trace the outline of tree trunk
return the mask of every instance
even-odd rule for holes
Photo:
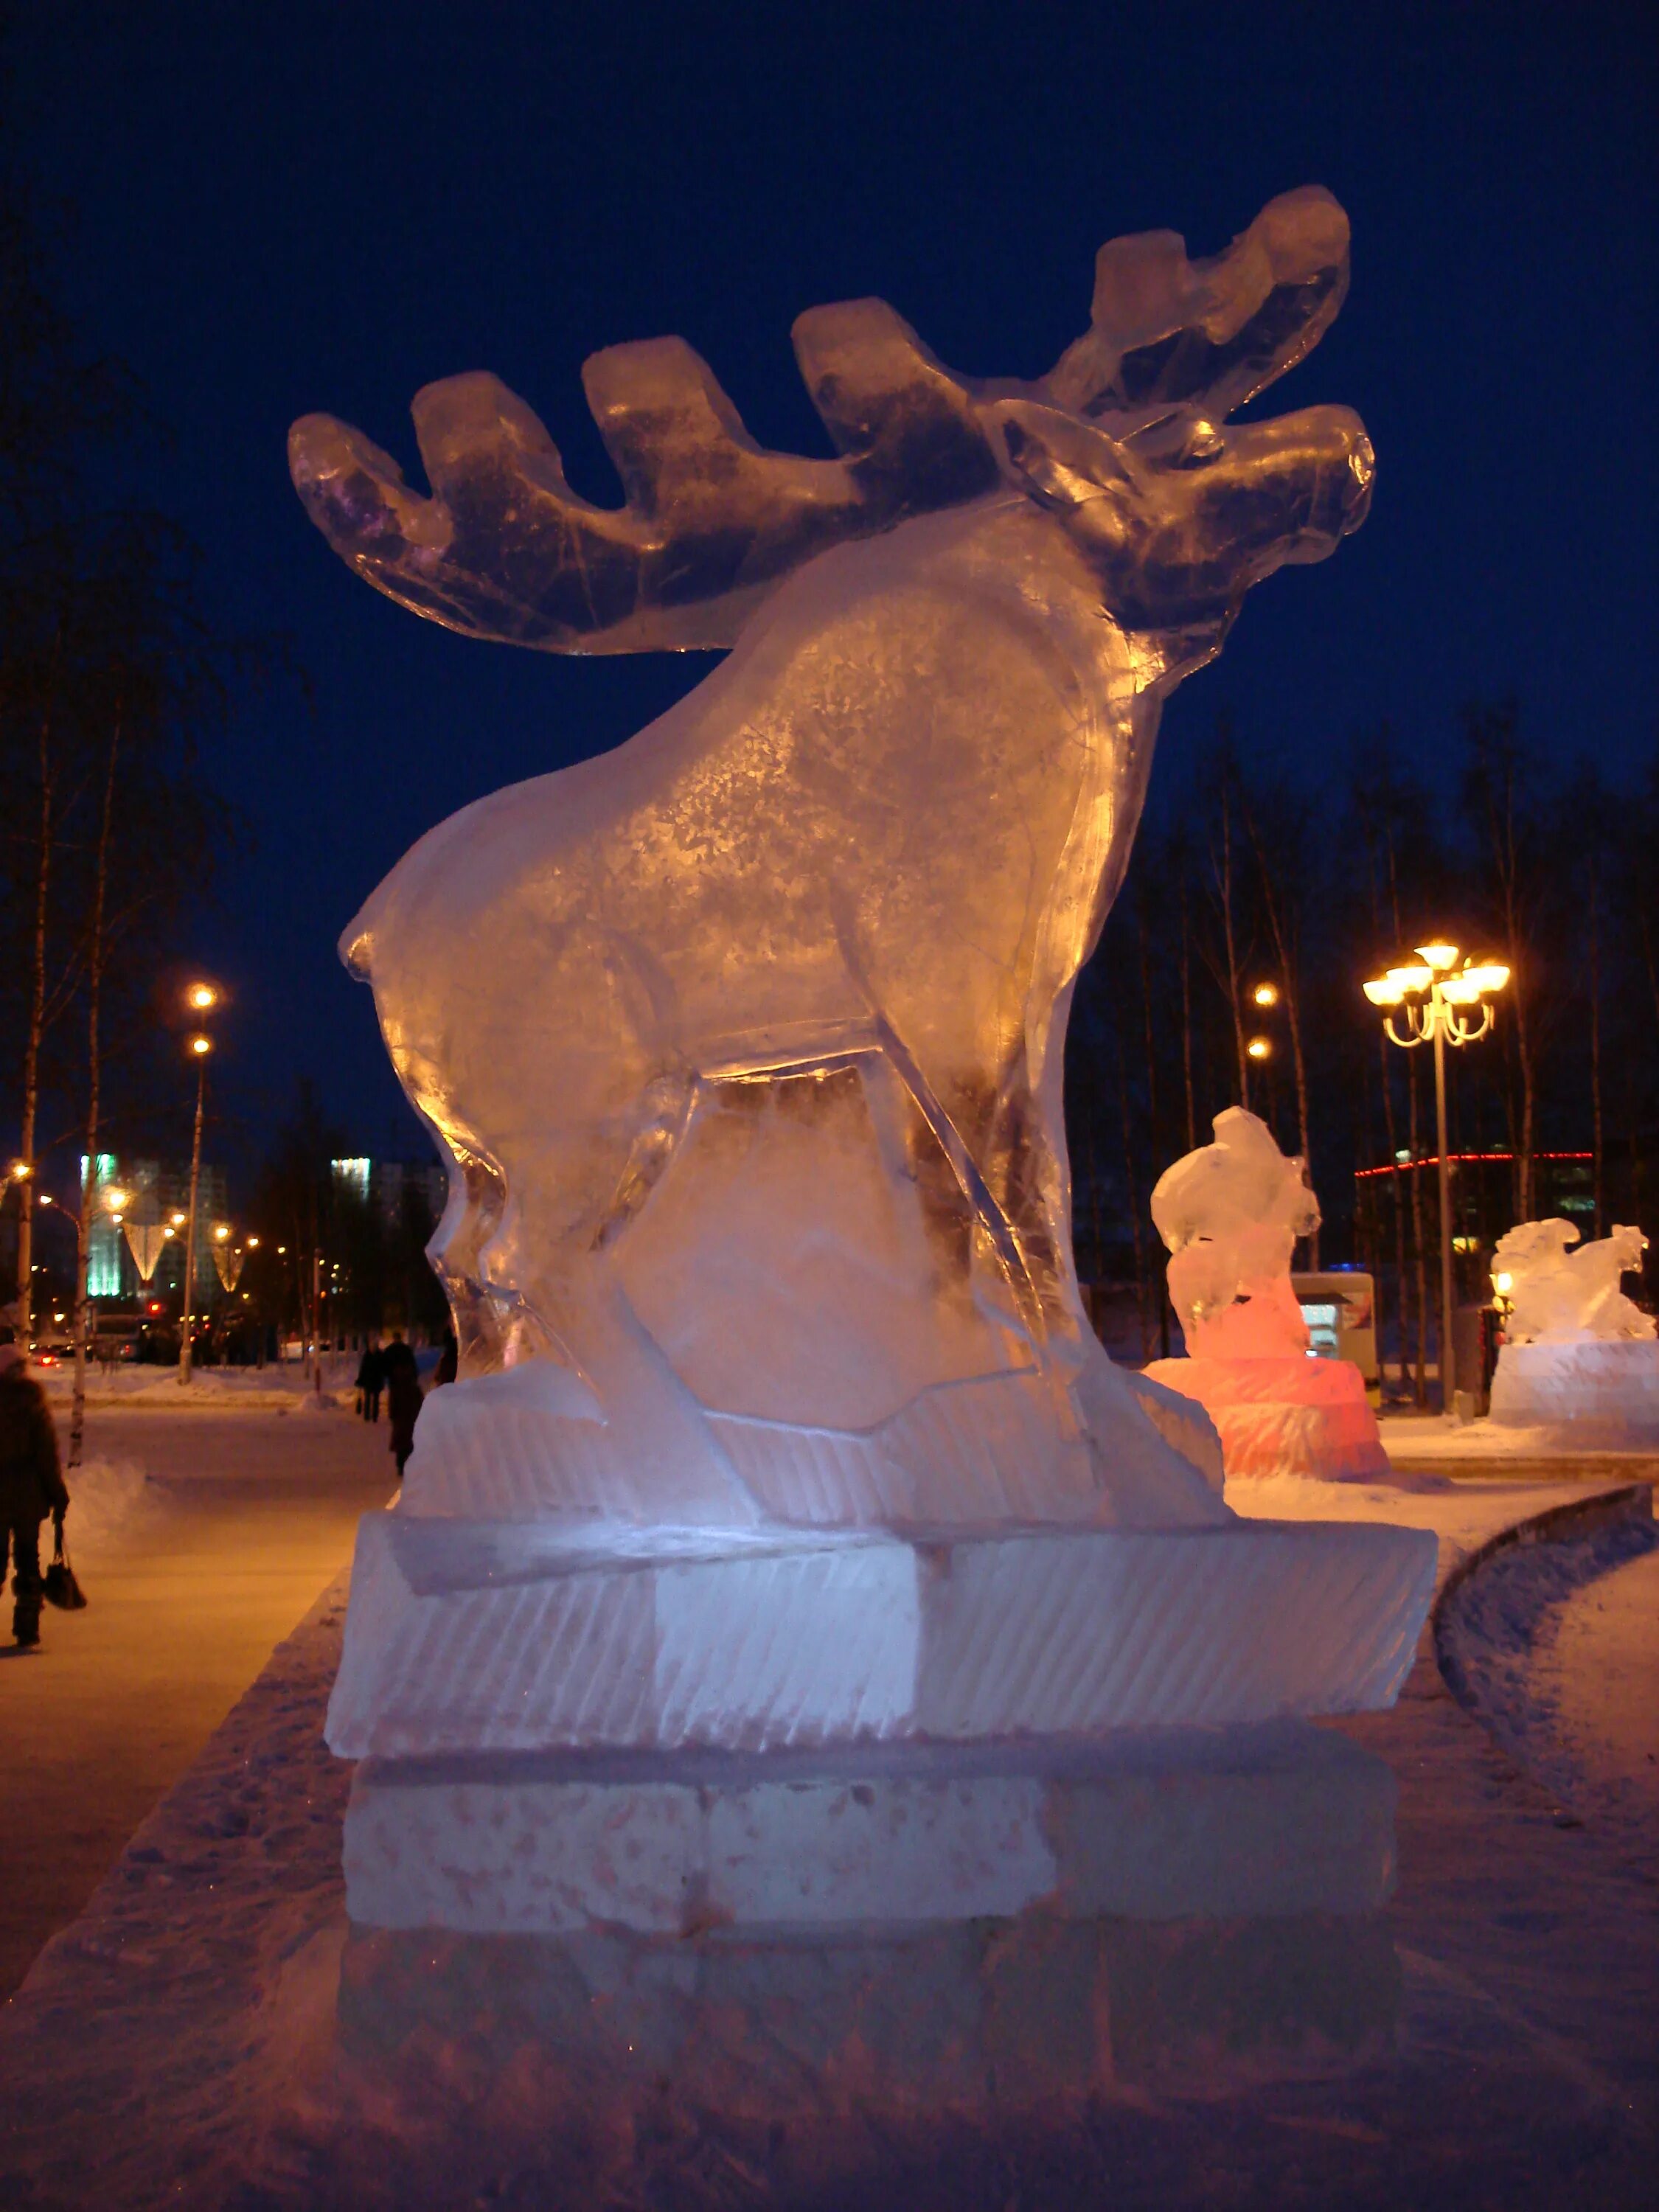
[[[1234,913],[1231,799],[1228,784],[1223,782],[1221,823],[1221,857],[1218,877],[1224,933],[1224,945],[1228,994],[1235,1040],[1239,1101],[1244,1109],[1249,1109],[1249,1063],[1242,1007],[1240,971]]]
[[[1297,1113],[1298,1146],[1311,1186],[1314,1181],[1310,1130],[1309,1097],[1299,1007],[1299,973],[1283,902],[1273,872],[1269,868],[1254,811],[1246,806],[1245,813],[1279,973],[1279,985],[1291,1050]],[[1308,1266],[1314,1273],[1319,1269],[1319,1233],[1316,1227],[1306,1240]]]
[[[1182,963],[1181,967],[1182,1056],[1185,1093],[1186,1148],[1188,1153],[1196,1149],[1196,1124],[1193,1063],[1190,951],[1190,933],[1186,873],[1182,872],[1181,896],[1182,933]]]
[[[93,1201],[97,1187],[98,1141],[100,1116],[100,1022],[109,849],[122,720],[118,706],[111,738],[100,820],[88,957],[88,1103],[81,1203],[77,1224],[76,1287],[73,1329],[74,1374],[67,1463],[72,1470],[81,1464],[84,1428],[86,1369],[89,1332],[88,1264]]]
[[[1594,1235],[1599,1240],[1605,1232],[1603,1118],[1601,1054],[1600,872],[1598,856],[1592,848],[1589,923],[1589,963],[1590,1068],[1592,1105]]]
[[[1117,1040],[1117,1065],[1128,1206],[1132,1236],[1137,1297],[1137,1311],[1143,1367],[1151,1357],[1146,1289],[1146,1283],[1143,1237],[1134,1169],[1132,1119],[1127,1079],[1127,1068],[1120,1035]]]
[[[37,842],[28,1011],[24,1049],[20,1158],[27,1171],[21,1182],[17,1259],[18,1338],[26,1349],[32,1336],[33,1177],[40,1089],[40,1066],[46,1016],[48,923],[53,842],[56,781],[52,750],[52,720],[61,630],[47,696],[37,737],[41,799]]]
[[[1148,946],[1144,912],[1137,912],[1144,1037],[1147,1077],[1152,1149],[1148,1173],[1155,1181],[1158,1171],[1160,1133]],[[1155,1279],[1151,1288],[1157,1304],[1159,1357],[1169,1358],[1170,1351],[1168,1301]]]

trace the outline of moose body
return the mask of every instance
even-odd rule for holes
[[[1182,382],[1247,395],[1305,350],[1340,301],[1347,234],[1333,203],[1312,194],[1273,209],[1203,277],[1203,345],[1173,353],[1146,318],[1159,286],[1194,330],[1195,270],[1162,239],[1105,249],[1094,330],[1042,388],[969,387],[937,368],[879,302],[830,311],[840,351],[803,355],[821,411],[854,450],[847,464],[777,463],[780,471],[843,470],[837,498],[899,453],[955,455],[938,512],[884,511],[775,575],[727,591],[742,612],[730,658],[681,703],[611,754],[487,797],[429,833],[376,890],[342,942],[353,972],[369,979],[399,1078],[453,1162],[452,1200],[432,1249],[457,1304],[468,1372],[544,1355],[580,1376],[612,1422],[653,1398],[682,1413],[680,1379],[638,1320],[613,1263],[678,1158],[712,1091],[859,1070],[890,1180],[915,1183],[935,1213],[966,1215],[962,1266],[1009,1345],[1062,1380],[1095,1356],[1073,1268],[1060,1079],[1070,994],[1128,862],[1164,696],[1217,651],[1248,587],[1285,562],[1320,558],[1364,517],[1373,465],[1357,417],[1328,407],[1223,431]],[[676,441],[723,441],[719,482],[746,483],[751,449],[696,357],[641,347],[589,386],[635,502],[619,521],[574,503],[539,424],[483,379],[425,407],[422,443],[447,507],[419,508],[385,458],[337,425],[297,425],[295,471],[315,514],[365,574],[424,613],[489,634],[567,646],[572,604],[615,601],[622,632],[656,619],[636,597],[662,563],[654,529],[687,473]],[[762,475],[754,537],[763,551],[799,526],[799,478]],[[1122,342],[1100,363],[1113,284],[1132,300],[1131,329],[1159,339],[1145,374]],[[467,533],[489,511],[514,588],[479,585]],[[1108,429],[1080,395],[1109,376],[1152,388]],[[525,573],[540,560],[548,577],[545,639],[525,637]],[[877,403],[853,370],[872,349],[898,399]],[[811,1185],[782,1236],[811,1235]],[[665,638],[704,642],[671,607]],[[635,601],[615,580],[634,561]]]

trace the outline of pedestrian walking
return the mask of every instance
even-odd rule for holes
[[[379,1422],[380,1397],[386,1380],[385,1354],[372,1342],[365,1346],[356,1378],[359,1413],[365,1421],[374,1424]]]
[[[401,1480],[413,1447],[416,1425],[424,1400],[413,1350],[397,1334],[382,1355],[385,1373],[391,1449],[395,1456],[398,1477]]]
[[[50,1511],[60,1534],[70,1499],[60,1467],[54,1424],[43,1390],[27,1373],[26,1356],[9,1327],[0,1331],[0,1589],[10,1559],[14,1595],[13,1635],[18,1649],[38,1647],[43,1586],[40,1561],[40,1523]]]

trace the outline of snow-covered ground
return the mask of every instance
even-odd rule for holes
[[[1396,1467],[1430,1465],[1463,1474],[1525,1468],[1529,1472],[1554,1466],[1567,1473],[1659,1469],[1659,1455],[1650,1443],[1632,1442],[1625,1448],[1599,1441],[1589,1451],[1582,1443],[1564,1442],[1549,1428],[1497,1425],[1486,1417],[1462,1424],[1434,1413],[1391,1413],[1382,1415],[1378,1425],[1384,1449]]]
[[[1443,1649],[1458,1688],[1513,1757],[1566,1805],[1620,1838],[1659,1873],[1659,1528],[1650,1521],[1611,1524],[1577,1544],[1517,1547],[1496,1558],[1455,1594],[1442,1624]]]
[[[172,2205],[225,2212],[452,2212],[452,2208],[846,2206],[979,2212],[1082,2207],[1466,2208],[1646,2207],[1659,2129],[1659,1983],[1654,1884],[1593,1798],[1556,1785],[1531,1739],[1510,1759],[1445,1688],[1427,1638],[1398,1707],[1340,1724],[1395,1775],[1399,1891],[1382,1914],[1038,1932],[987,1923],[905,1942],[771,1945],[710,1931],[654,1945],[602,1931],[582,1943],[365,1931],[345,1923],[339,1844],[349,1771],[319,1741],[344,1609],[337,1582],[211,1737],[186,1780],[150,1814],[82,1917],[49,1947],[0,2021],[0,2201],[12,2212]],[[75,1818],[74,1789],[44,1802],[29,1759],[69,1746],[68,1781],[105,1776],[125,1730],[156,1766],[156,1727],[195,1686],[196,1654],[129,1691],[120,1638],[96,1658],[74,1641],[128,1604],[131,1627],[194,1622],[202,1662],[228,1680],[232,1630],[267,1576],[264,1620],[344,1556],[356,1510],[386,1494],[385,1433],[349,1420],[161,1419],[149,1412],[94,1417],[103,1476],[82,1476],[91,1612],[48,1619],[49,1657],[0,1671],[0,1698],[28,1717],[18,1827],[0,1832],[0,1866],[26,1865]],[[1494,1553],[1455,1595],[1465,1654],[1520,1650],[1519,1692],[1560,1680],[1553,1725],[1595,1759],[1625,1758],[1595,1681],[1649,1668],[1649,1596],[1618,1578],[1657,1558],[1649,1529],[1626,1517],[1577,1541]],[[1252,1484],[1235,1504],[1281,1518],[1391,1519],[1435,1530],[1443,1578],[1528,1514],[1595,1505],[1592,1486],[1456,1481],[1430,1474],[1400,1485]],[[1490,1577],[1526,1571],[1528,1601],[1470,1613]],[[228,1575],[241,1595],[210,1621],[197,1617]],[[43,1708],[84,1662],[82,1698]],[[697,2035],[664,2041],[690,2003]],[[648,2041],[612,2033],[636,2014]]]
[[[94,1410],[88,1421],[88,1462],[70,1475],[69,1547],[90,1602],[73,1616],[46,1610],[40,1652],[0,1656],[0,1993],[13,1989],[44,1940],[79,1911],[145,1814],[187,1768],[272,1650],[348,1560],[358,1515],[385,1502],[392,1480],[386,1433],[338,1412],[317,1419]],[[9,1591],[0,1638],[10,1635]]]
[[[354,1402],[357,1353],[325,1355],[319,1376],[307,1373],[298,1361],[258,1367],[212,1367],[194,1369],[189,1384],[180,1383],[176,1368],[131,1363],[89,1367],[86,1380],[88,1407],[169,1413],[266,1413],[344,1410]],[[57,1413],[67,1421],[73,1385],[71,1368],[65,1365],[36,1371]]]
[[[1471,1554],[1523,1518],[1583,1502],[1588,1493],[1583,1481],[1527,1482],[1460,1480],[1446,1474],[1404,1474],[1388,1483],[1328,1482],[1290,1475],[1228,1484],[1225,1500],[1235,1511],[1250,1517],[1294,1520],[1384,1522],[1431,1530],[1439,1542],[1438,1578],[1441,1584]]]
[[[1523,1777],[1447,1692],[1426,1647],[1398,1708],[1342,1724],[1398,1778],[1398,1894],[1383,1915],[1103,1931],[1103,1952],[1053,1936],[1024,1967],[1015,1924],[893,1942],[771,1946],[719,1932],[654,1945],[597,1930],[592,1943],[387,1933],[346,1927],[338,1853],[349,1771],[318,1739],[343,1613],[338,1585],[274,1658],[179,1791],[152,1815],[86,1915],[48,1950],[0,2029],[0,2191],[16,2212],[119,2204],[292,2212],[657,2205],[705,2211],[769,2203],[970,2212],[1089,2205],[1313,2208],[1633,2208],[1649,2203],[1659,2103],[1652,1885]],[[1370,1507],[1431,1516],[1449,1565],[1494,1531],[1493,1486],[1380,1493]],[[988,2078],[953,2039],[1009,2036]],[[691,2042],[663,2039],[691,2006]],[[1542,1493],[1509,1499],[1509,1522]]]

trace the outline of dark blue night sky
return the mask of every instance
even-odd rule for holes
[[[11,131],[20,165],[75,215],[58,286],[92,341],[125,356],[177,434],[142,483],[205,547],[222,623],[287,632],[316,690],[312,712],[290,691],[249,715],[217,750],[211,772],[258,832],[203,949],[237,994],[223,1075],[252,1126],[279,1109],[302,1071],[362,1149],[418,1151],[362,992],[336,964],[334,938],[380,875],[423,830],[476,795],[621,740],[702,674],[701,658],[572,660],[465,641],[417,621],[353,579],[307,523],[284,471],[289,420],[322,408],[357,423],[413,470],[409,399],[434,377],[488,367],[540,412],[590,496],[619,497],[581,401],[580,362],[602,344],[672,331],[698,347],[764,443],[827,450],[793,371],[788,326],[805,306],[872,293],[887,298],[946,362],[972,374],[1037,374],[1086,324],[1095,249],[1112,234],[1166,226],[1214,252],[1279,191],[1310,180],[1329,185],[1353,218],[1354,287],[1334,332],[1268,405],[1341,400],[1364,416],[1380,459],[1372,520],[1327,566],[1287,573],[1251,600],[1219,665],[1186,686],[1166,716],[1162,773],[1228,707],[1245,743],[1322,775],[1334,750],[1386,718],[1431,768],[1467,696],[1515,690],[1534,736],[1631,774],[1655,726],[1655,40],[1645,8],[933,5],[739,7],[526,4],[95,5],[22,8],[9,35]]]

